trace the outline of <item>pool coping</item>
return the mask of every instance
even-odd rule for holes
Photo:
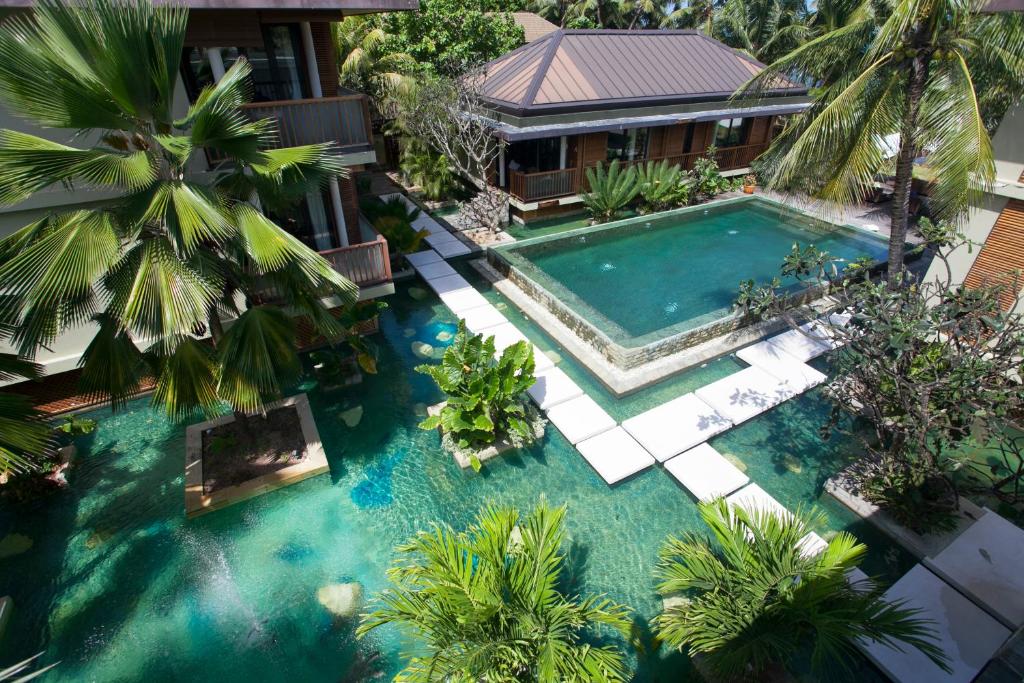
[[[190,519],[275,490],[327,472],[329,468],[326,456],[312,412],[307,394],[303,393],[272,402],[265,407],[267,411],[290,406],[296,408],[307,455],[303,461],[283,468],[274,472],[259,476],[236,485],[217,490],[207,495],[203,491],[202,456],[202,435],[206,430],[235,421],[234,413],[186,427],[185,480],[185,501],[186,515]]]
[[[531,246],[637,226],[646,218],[658,220],[736,204],[752,203],[768,206],[795,217],[809,220],[829,231],[844,231],[871,241],[885,242],[876,233],[858,226],[827,221],[800,208],[759,196],[740,196],[595,226],[590,226],[487,248],[487,260],[490,266],[526,296],[546,310],[577,338],[591,347],[613,367],[627,372],[642,369],[665,358],[684,353],[690,349],[754,326],[770,334],[774,329],[761,327],[759,317],[732,307],[717,309],[639,336],[629,336],[623,328],[571,292],[563,285],[530,264],[529,258],[516,252]],[[820,288],[810,291],[799,288],[787,295],[787,308],[797,308],[818,299],[823,292]],[[615,393],[622,394],[645,386],[629,380],[617,381],[606,371],[610,381],[601,380]],[[606,363],[593,364],[595,374],[606,367]],[[612,336],[616,331],[629,338],[619,341]],[[698,352],[694,362],[705,360],[709,357]],[[591,368],[591,363],[577,355],[577,359]],[[720,354],[738,346],[722,348]],[[683,363],[676,371],[688,366]]]

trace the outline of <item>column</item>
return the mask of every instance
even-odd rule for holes
[[[219,82],[224,76],[226,72],[219,46],[206,48],[206,55],[209,62],[214,82]]]
[[[567,168],[567,150],[568,146],[567,141],[567,136],[564,135],[560,137],[560,146],[559,169],[563,170]]]
[[[499,144],[499,153],[498,162],[499,170],[498,174],[499,180],[499,187],[505,188],[506,184],[506,169],[505,144]]]

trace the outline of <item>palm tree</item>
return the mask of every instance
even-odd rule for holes
[[[847,203],[861,199],[886,161],[884,138],[898,134],[888,265],[889,286],[896,286],[901,280],[915,158],[926,152],[933,182],[929,207],[933,218],[961,225],[980,192],[991,186],[995,176],[992,148],[975,85],[981,77],[1018,93],[1024,85],[1024,18],[1018,14],[978,15],[979,0],[898,0],[881,22],[874,12],[856,11],[847,23],[810,41],[774,62],[738,94],[770,88],[779,74],[817,86],[815,105],[800,117],[776,142],[770,184],[776,188],[800,187],[830,202]],[[849,65],[841,74],[835,74],[836,64]]]
[[[660,552],[656,575],[662,595],[683,594],[684,604],[668,608],[654,620],[656,629],[665,644],[704,656],[709,667],[724,678],[743,677],[762,681],[772,667],[786,664],[798,653],[810,650],[812,666],[817,670],[846,661],[855,654],[857,640],[869,639],[893,646],[898,642],[918,648],[942,667],[946,658],[932,640],[927,623],[918,617],[915,610],[885,600],[881,589],[872,582],[849,582],[847,572],[857,566],[868,549],[847,533],[838,533],[819,554],[809,552],[804,540],[809,526],[793,515],[780,516],[763,510],[751,514],[721,499],[700,505],[700,514],[711,532],[711,540],[694,535],[667,539]]]
[[[19,473],[34,469],[38,466],[40,459],[52,453],[54,445],[53,432],[44,415],[34,408],[28,397],[10,392],[0,392],[0,476],[7,476],[9,472]],[[0,381],[8,382],[25,379],[36,379],[42,375],[42,368],[13,354],[0,353]]]
[[[634,200],[641,190],[640,180],[634,166],[621,166],[618,160],[613,160],[606,169],[602,162],[593,167],[586,168],[585,177],[590,191],[583,195],[582,199],[594,222],[601,223],[616,220],[624,209]]]
[[[716,14],[717,4],[716,0],[683,0],[685,1],[671,3],[661,23],[662,28],[688,29],[695,28],[701,29],[707,36],[712,36],[714,31],[714,21]]]
[[[522,520],[515,509],[490,507],[480,512],[475,523],[461,533],[448,526],[436,526],[429,532],[422,532],[398,550],[401,556],[388,573],[394,585],[377,596],[378,608],[365,616],[357,632],[360,637],[385,624],[398,624],[422,642],[424,654],[413,656],[396,680],[421,681],[511,681],[528,680],[554,683],[564,681],[626,681],[627,667],[622,655],[612,647],[591,645],[581,641],[591,626],[603,626],[625,635],[632,629],[628,609],[600,597],[568,598],[559,590],[564,557],[561,553],[565,507],[551,508],[542,504]]]
[[[340,63],[340,80],[342,85],[369,94],[379,106],[393,88],[402,86],[417,69],[416,61],[409,54],[389,51],[389,41],[391,37],[385,30],[382,23],[382,15],[364,16],[347,16],[343,21],[332,24],[335,44]]]
[[[82,184],[111,193],[115,198],[48,215],[0,241],[0,321],[13,330],[11,340],[27,359],[66,330],[94,320],[99,328],[81,359],[83,388],[108,394],[116,407],[136,393],[144,376],[156,376],[155,400],[174,418],[221,412],[224,400],[238,411],[257,412],[291,380],[297,367],[293,322],[270,304],[279,297],[310,318],[321,332],[332,339],[343,333],[319,300],[330,293],[351,304],[358,290],[321,258],[255,208],[294,201],[345,170],[328,143],[270,150],[276,134],[270,121],[250,121],[238,108],[249,98],[249,65],[241,59],[177,119],[172,104],[188,13],[178,5],[153,8],[149,3],[102,0],[71,4],[42,0],[32,15],[13,17],[0,26],[0,94],[10,111],[42,127],[79,130],[98,142],[83,149],[13,130],[0,130],[0,203],[10,205],[52,186]],[[204,176],[191,175],[186,170],[205,155],[229,159]],[[221,317],[236,319],[227,331]]]
[[[713,35],[732,47],[739,49],[762,61],[772,61],[806,41],[811,32],[809,26],[811,14],[802,0],[725,0],[724,4],[717,10]]]

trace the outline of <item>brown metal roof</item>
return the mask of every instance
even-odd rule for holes
[[[748,80],[765,68],[763,64],[696,31],[638,30],[564,30],[560,29],[486,64],[486,76],[482,89],[484,97],[498,109],[522,115],[615,108],[726,99]],[[799,95],[807,92],[805,88],[787,81],[768,95]]]

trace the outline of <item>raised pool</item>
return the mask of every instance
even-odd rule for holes
[[[0,538],[16,532],[33,540],[28,552],[0,559],[0,593],[15,599],[14,623],[0,649],[0,665],[43,650],[46,662],[61,662],[45,680],[66,681],[360,681],[391,680],[408,645],[393,629],[379,629],[369,641],[355,641],[352,621],[335,621],[316,600],[317,588],[330,583],[359,581],[368,595],[383,588],[394,546],[435,521],[463,525],[486,503],[511,504],[527,509],[541,499],[569,506],[569,591],[602,592],[633,607],[642,626],[661,608],[651,577],[658,547],[667,534],[701,530],[694,501],[658,466],[610,489],[553,427],[537,446],[488,463],[481,476],[460,470],[441,450],[438,435],[415,427],[426,406],[441,398],[429,378],[411,371],[420,361],[410,347],[417,340],[441,349],[455,328],[455,318],[420,284],[399,287],[382,319],[380,372],[357,387],[328,392],[306,383],[332,472],[189,521],[183,511],[184,428],[171,424],[140,399],[121,412],[95,411],[99,429],[80,443],[82,455],[67,493],[30,509],[0,508]],[[795,400],[716,439],[715,447],[735,455],[766,490],[789,508],[816,506],[827,513],[827,532],[849,528],[871,547],[867,571],[890,577],[905,571],[909,560],[822,493],[820,484],[849,451],[845,443],[823,444],[816,434],[825,408],[812,394]],[[743,366],[727,357],[621,401],[595,390],[592,395],[615,408],[620,419]],[[645,651],[634,659],[637,681],[685,681],[691,678],[687,658],[658,649],[644,630]],[[546,350],[558,349],[508,305],[506,313]],[[586,373],[564,354],[560,366],[576,378]],[[849,680],[878,680],[870,669],[860,668]],[[497,292],[484,294],[500,304]]]
[[[743,197],[661,214],[656,218],[643,217],[523,241],[494,250],[507,262],[617,344],[634,348],[705,325],[729,314],[741,280],[752,279],[764,284],[779,274],[781,263],[794,244],[812,245],[848,261],[865,255],[875,261],[885,256],[886,242],[866,232],[826,222],[759,197]]]

